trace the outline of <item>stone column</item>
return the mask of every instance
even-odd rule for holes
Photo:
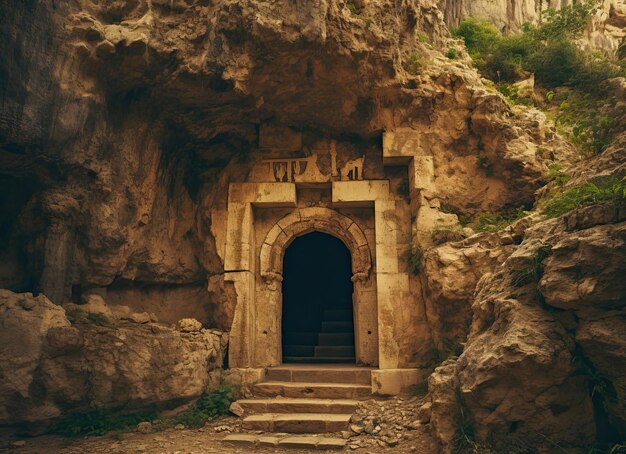
[[[229,364],[231,368],[248,368],[258,366],[255,354],[257,338],[255,328],[257,308],[255,295],[256,283],[256,249],[254,235],[254,219],[253,206],[270,207],[296,206],[296,191],[294,183],[231,183],[229,187],[227,228],[224,266],[226,282],[232,282],[237,295],[237,300],[232,328],[231,327],[229,350]]]

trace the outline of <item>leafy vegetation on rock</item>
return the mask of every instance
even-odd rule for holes
[[[137,425],[139,422],[153,420],[157,418],[157,412],[146,412],[130,414],[122,414],[104,409],[95,409],[87,412],[67,414],[58,419],[52,427],[50,432],[68,437],[91,436],[95,436],[102,435],[109,432],[126,430]]]
[[[464,19],[453,34],[462,38],[475,64],[484,76],[496,82],[496,86],[512,104],[533,104],[534,100],[520,95],[512,84],[533,74],[537,83],[545,88],[554,89],[559,93],[549,92],[547,108],[554,110],[557,123],[567,128],[566,134],[585,151],[600,153],[610,144],[614,133],[614,116],[609,113],[616,105],[616,101],[609,96],[610,91],[603,82],[614,77],[626,76],[626,61],[617,57],[581,49],[575,44],[575,40],[581,36],[590,17],[596,10],[596,1],[589,0],[557,10],[547,10],[544,22],[538,25],[526,24],[520,34],[503,35],[491,24],[483,20],[472,18]]]
[[[582,34],[589,18],[596,10],[595,1],[589,1],[557,10],[547,10],[545,21],[538,25],[526,24],[520,34],[503,35],[491,24],[483,20],[472,18],[465,19],[453,33],[463,39],[469,52],[477,66],[485,76],[493,80],[514,82],[528,73],[534,73],[538,82],[547,87],[551,87],[567,85],[595,91],[599,89],[598,83],[603,80],[625,74],[623,69],[618,63],[605,56],[578,48],[573,41]]]
[[[521,287],[530,283],[538,284],[544,272],[543,261],[552,254],[551,246],[545,245],[538,248],[529,265],[513,275],[513,282],[516,287]]]
[[[477,214],[470,226],[477,232],[496,232],[503,229],[517,220],[520,219],[528,214],[523,207],[499,213],[487,212]]]
[[[158,419],[158,413],[154,411],[129,414],[125,414],[106,409],[96,409],[81,413],[73,413],[67,414],[58,419],[49,432],[68,437],[95,436],[117,431],[127,431],[133,429],[138,423],[146,421],[153,421],[156,428],[165,428],[180,424],[194,428],[201,427],[210,419],[229,414],[230,404],[239,397],[240,393],[239,387],[225,381],[219,388],[212,392],[203,394],[198,400],[194,406],[182,413],[172,418]]]
[[[597,178],[582,185],[573,187],[565,190],[546,202],[542,209],[542,213],[549,217],[557,217],[576,208],[601,202],[612,202],[617,209],[626,202],[626,177],[614,176],[602,178]]]
[[[422,268],[422,263],[423,255],[422,251],[419,247],[415,246],[410,251],[408,259],[409,269],[413,275],[417,275],[421,272]]]
[[[176,424],[182,424],[189,427],[201,427],[209,420],[216,417],[229,414],[229,408],[232,402],[240,397],[240,388],[230,383],[224,382],[219,388],[212,392],[204,394],[192,408],[177,416],[174,420]]]

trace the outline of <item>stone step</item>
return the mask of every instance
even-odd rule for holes
[[[355,357],[355,350],[354,346],[316,346],[314,349],[314,357],[338,357],[351,358]]]
[[[317,345],[324,346],[328,345],[332,345],[343,346],[343,345],[350,346],[354,346],[354,333],[350,332],[339,332],[335,333],[319,333]]]
[[[323,315],[323,320],[328,321],[346,321],[353,322],[353,311],[350,309],[332,309],[330,310],[324,310]]]
[[[347,399],[317,399],[295,398],[272,398],[270,399],[242,399],[235,402],[244,410],[244,414],[265,413],[317,413],[340,414],[353,413],[356,409],[359,401]]]
[[[283,345],[317,345],[319,340],[319,333],[315,332],[285,332],[283,335]]]
[[[364,367],[336,365],[331,365],[327,367],[314,365],[315,366],[301,365],[283,365],[269,368],[266,371],[266,380],[271,381],[295,382],[332,383],[339,383],[358,384],[371,386],[371,369]]]
[[[283,345],[283,356],[293,356],[297,357],[310,356],[314,356],[316,347],[315,345]]]
[[[339,438],[316,435],[303,435],[295,436],[291,435],[267,434],[258,435],[246,434],[229,434],[222,439],[222,443],[232,446],[250,449],[259,447],[264,448],[285,448],[308,449],[312,450],[317,449],[321,450],[342,449],[346,446],[347,440]]]
[[[325,357],[329,357],[336,358],[334,357],[355,358],[355,350],[354,346],[319,346],[297,345],[283,345],[283,354],[288,357],[305,357],[307,356],[320,358]]]
[[[349,332],[353,330],[353,321],[323,321],[322,324],[322,332],[327,333]]]
[[[356,361],[355,357],[326,357],[304,356],[284,356],[282,360],[286,363],[299,364],[337,364],[354,365]]]
[[[278,396],[296,398],[346,399],[363,399],[368,398],[371,394],[371,385],[347,383],[292,382],[274,381],[268,381],[255,384],[253,390],[255,396],[264,397],[273,397]]]
[[[314,332],[287,332],[283,334],[283,345],[305,345],[309,346],[324,345],[354,345],[354,333],[349,331],[345,332],[320,333]]]
[[[242,422],[242,428],[249,430],[257,430],[271,432],[304,433],[319,433],[336,432],[348,430],[351,414],[306,413],[293,413],[289,414],[281,413],[264,413],[245,417]]]

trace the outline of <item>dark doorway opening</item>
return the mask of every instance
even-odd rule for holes
[[[282,346],[284,363],[355,363],[355,351],[352,294],[353,290],[350,252],[342,241],[330,235],[319,232],[314,232],[296,238],[286,250],[283,263],[283,271]]]

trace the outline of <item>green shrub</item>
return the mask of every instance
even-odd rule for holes
[[[358,10],[356,5],[352,2],[347,2],[346,5],[349,10],[352,14],[358,14]]]
[[[419,247],[414,246],[412,250],[410,251],[408,260],[409,268],[412,274],[417,275],[421,272],[422,266],[423,253]]]
[[[529,214],[524,210],[524,206],[519,208],[499,213],[488,212],[478,213],[470,225],[476,232],[496,232],[503,229],[517,220]]]
[[[513,275],[513,284],[518,287],[521,287],[530,283],[538,284],[544,272],[543,261],[553,253],[550,245],[544,245],[537,249],[531,261],[530,265],[519,271]]]
[[[532,72],[532,69],[528,63],[539,44],[531,36],[524,34],[501,36],[496,42],[491,53],[484,56],[484,62],[482,69],[485,75],[495,81],[508,81],[513,82],[528,76],[528,72]]]
[[[225,382],[213,392],[203,394],[196,404],[190,409],[174,418],[175,424],[182,424],[186,426],[195,428],[204,426],[207,421],[216,417],[221,416],[228,415],[230,404],[240,396],[240,389],[238,386]]]
[[[562,186],[570,180],[571,176],[563,172],[562,171],[562,166],[557,163],[552,163],[548,165],[548,177],[555,182],[558,186]]]
[[[403,62],[403,68],[409,73],[414,75],[418,74],[423,66],[423,62],[417,52],[411,52],[406,57]]]
[[[612,202],[617,210],[626,202],[626,177],[621,176],[613,176],[606,178],[599,178],[582,185],[568,189],[546,203],[542,209],[542,213],[548,217],[557,217],[576,208],[587,205],[591,205],[603,201]]]
[[[104,314],[100,313],[95,313],[89,312],[91,313],[87,313],[86,318],[89,322],[99,325],[104,325],[108,324],[108,320],[106,316]]]
[[[74,413],[65,415],[58,419],[53,425],[50,432],[68,437],[91,436],[101,435],[113,431],[126,430],[135,426],[140,422],[154,420],[157,416],[157,412],[149,412],[130,414],[124,414],[114,413],[110,410],[97,409],[83,413]]]
[[[452,448],[454,453],[477,452],[478,445],[475,440],[475,427],[473,419],[469,410],[459,390],[456,390],[456,405],[454,422],[455,424],[455,434],[452,441]]]
[[[422,380],[422,381],[416,384],[411,385],[409,388],[409,393],[414,396],[418,396],[420,397],[425,396],[428,392],[428,384],[426,380]]]
[[[621,115],[616,108],[616,102],[614,98],[607,98],[597,97],[591,92],[583,93],[571,91],[560,92],[548,98],[551,102],[557,104],[555,121],[561,132],[567,134],[570,140],[579,146],[583,152],[600,153],[606,149],[612,141],[615,133],[615,117]],[[626,113],[626,109],[622,107],[622,113]]]
[[[546,86],[551,87],[562,86],[568,84],[572,81],[572,76],[584,66],[584,59],[583,54],[576,45],[572,42],[564,40],[551,41],[545,45],[539,46],[532,52],[526,55],[524,63],[526,68],[534,72],[536,79],[542,82]]]
[[[115,413],[109,410],[97,409],[84,413],[75,413],[66,415],[58,419],[52,427],[51,432],[68,437],[89,436],[101,435],[114,431],[124,431],[135,428],[139,422],[152,421],[157,428],[162,429],[179,424],[194,428],[202,427],[209,420],[219,416],[229,415],[230,404],[240,396],[240,390],[238,386],[224,382],[217,390],[202,395],[193,407],[173,418],[159,420],[157,412],[146,412],[131,414],[125,414]]]
[[[463,20],[453,32],[454,35],[463,39],[469,54],[475,60],[480,61],[483,55],[490,53],[501,38],[501,34],[494,25],[487,21],[480,19],[470,17]]]
[[[545,13],[545,17],[542,23],[536,28],[528,25],[525,27],[527,33],[534,33],[538,39],[546,40],[567,38],[572,39],[579,37],[585,29],[590,17],[596,13],[597,9],[597,1],[593,0],[588,0],[574,5],[561,8],[557,10],[553,9],[548,9]]]
[[[454,59],[458,58],[458,54],[457,50],[453,48],[449,48],[447,52],[447,57],[450,59]]]
[[[417,32],[416,35],[416,37],[419,42],[426,43],[430,44],[430,39],[427,34],[426,34],[423,32]]]
[[[505,98],[509,104],[514,105],[527,105],[531,106],[534,105],[533,99],[526,97],[522,96],[514,85],[506,82],[501,82],[497,84],[497,89]]]
[[[589,1],[557,10],[547,10],[544,22],[537,26],[525,25],[521,33],[503,36],[493,25],[485,21],[473,18],[466,18],[453,33],[464,40],[469,53],[484,76],[493,80],[513,82],[533,72],[538,83],[548,87],[568,85],[583,90],[601,93],[600,82],[609,78],[626,74],[624,67],[603,55],[581,50],[574,44],[574,40],[582,33],[590,17],[595,11],[595,1]]]

